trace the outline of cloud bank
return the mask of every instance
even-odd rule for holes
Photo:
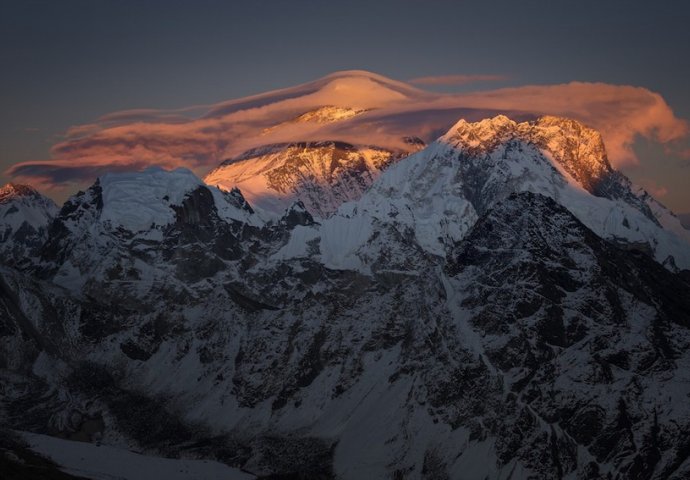
[[[340,140],[391,148],[401,148],[403,136],[418,136],[429,142],[444,132],[461,117],[474,120],[504,112],[511,116],[547,114],[574,118],[597,129],[602,133],[611,162],[616,168],[636,164],[638,160],[633,149],[634,142],[641,137],[673,148],[677,141],[688,137],[690,130],[686,121],[678,118],[660,95],[644,88],[596,83],[575,82],[557,85],[534,85],[460,94],[440,94],[428,92],[373,74],[355,71],[332,75],[304,85],[210,106],[197,106],[176,110],[132,110],[105,115],[92,124],[73,127],[66,132],[64,140],[52,147],[51,158],[14,164],[7,172],[10,176],[46,189],[70,188],[92,182],[98,176],[109,171],[137,170],[153,165],[169,168],[184,166],[202,176],[221,162],[250,148],[277,142],[320,140]],[[298,122],[299,115],[324,106],[350,107],[366,111],[349,119],[330,123]],[[416,79],[419,84],[463,80],[455,76]]]

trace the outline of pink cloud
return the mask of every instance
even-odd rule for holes
[[[454,75],[449,75],[431,76],[419,77],[408,80],[408,82],[417,85],[456,85],[458,86],[476,83],[501,81],[505,80],[509,77],[503,75],[461,74],[456,74]]]
[[[678,118],[660,95],[643,88],[595,83],[574,82],[560,85],[527,86],[451,95],[426,92],[376,75],[369,78],[359,72],[356,82],[340,76],[330,76],[312,83],[212,106],[160,111],[147,109],[118,112],[101,117],[94,124],[72,127],[52,149],[52,158],[15,164],[6,172],[17,179],[55,188],[70,188],[92,182],[96,176],[108,171],[138,169],[153,165],[169,168],[184,166],[202,175],[226,159],[256,146],[280,142],[320,140],[338,140],[400,149],[403,136],[420,136],[427,142],[442,134],[461,117],[473,121],[502,112],[514,117],[545,114],[571,117],[597,129],[602,133],[611,163],[617,167],[638,163],[633,147],[637,138],[642,137],[666,145],[687,137],[690,130],[686,121]],[[322,124],[298,124],[293,121],[299,114],[326,105],[348,106],[353,101],[359,107],[371,104],[371,110],[345,121]]]

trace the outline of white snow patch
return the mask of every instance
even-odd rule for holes
[[[66,440],[44,435],[23,432],[23,436],[33,451],[50,458],[67,473],[97,480],[148,480],[156,478],[171,480],[248,480],[256,477],[218,462],[208,460],[170,459],[139,454],[129,451],[104,445],[98,446],[93,444]]]

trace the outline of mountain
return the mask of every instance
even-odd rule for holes
[[[360,197],[389,164],[425,146],[420,139],[409,139],[405,150],[391,150],[375,147],[359,147],[340,141],[306,142],[261,146],[224,162],[205,177],[203,182],[225,189],[238,188],[252,205],[272,214],[280,214],[294,202],[301,201],[310,212],[322,218],[329,216],[343,203]]]
[[[224,267],[223,260],[240,258],[243,253],[241,238],[245,230],[258,227],[260,222],[239,191],[224,192],[204,184],[190,170],[178,169],[170,172],[157,168],[150,168],[140,173],[109,174],[102,177],[90,188],[69,199],[56,216],[41,254],[39,270],[57,284],[88,295],[103,295],[102,288],[115,298],[131,296],[138,298],[155,297],[153,293],[159,289],[187,291],[187,285],[206,278]]]
[[[366,112],[368,109],[358,109],[347,107],[342,107],[327,105],[301,114],[291,119],[272,127],[266,129],[261,133],[268,134],[278,128],[291,126],[297,124],[313,123],[320,124],[332,123],[346,120]]]
[[[203,177],[206,183],[224,189],[239,188],[250,203],[269,215],[278,215],[295,201],[301,201],[316,217],[327,218],[344,202],[358,199],[379,175],[380,171],[401,158],[418,151],[448,129],[459,117],[480,119],[487,115],[487,111],[450,105],[448,96],[424,91],[370,72],[354,70],[338,72],[305,84],[219,105],[206,114],[205,119],[222,119],[231,126],[223,130],[223,135],[231,137],[223,141],[225,160]],[[521,113],[519,118],[532,116]]]
[[[282,214],[265,215],[248,202],[240,189],[222,190],[206,184],[186,169],[109,174],[66,202],[56,216],[29,267],[0,266],[0,420],[13,429],[101,443],[150,455],[216,460],[261,478],[394,478],[399,479],[608,478],[681,479],[690,475],[690,369],[690,244],[667,226],[666,212],[609,165],[600,135],[577,122],[549,116],[523,123],[500,116],[477,122],[460,121],[424,149],[380,167],[361,170],[369,186],[353,178],[352,197],[326,174],[333,167],[356,172],[363,147],[335,144],[281,144],[231,160],[228,165],[256,166],[252,179],[278,177],[285,195]],[[304,172],[323,175],[327,182],[303,185]],[[318,195],[325,199],[323,214],[311,214]]]
[[[332,268],[357,268],[367,272],[371,267],[369,245],[374,241],[385,249],[390,248],[380,237],[385,231],[395,235],[413,238],[428,254],[445,257],[449,243],[461,240],[477,219],[497,202],[515,192],[530,191],[554,198],[597,234],[628,248],[645,250],[670,268],[689,269],[688,236],[663,227],[646,201],[633,191],[629,180],[609,166],[601,137],[595,132],[573,121],[551,117],[542,117],[536,121],[518,123],[502,115],[474,123],[461,120],[444,135],[423,150],[390,167],[386,172],[358,202],[343,205],[337,214],[325,221],[320,233],[324,262]],[[406,262],[405,254],[395,261]]]
[[[477,343],[474,351],[486,361],[488,368],[503,373],[501,385],[508,401],[502,406],[512,412],[516,421],[496,443],[498,457],[513,458],[517,451],[532,459],[538,478],[565,476],[577,464],[580,477],[597,478],[609,469],[604,464],[615,465],[611,473],[626,478],[682,478],[690,467],[686,454],[679,451],[661,453],[664,438],[675,437],[687,441],[672,422],[661,419],[666,413],[686,418],[685,395],[670,395],[659,402],[656,392],[689,388],[682,366],[688,353],[688,284],[661,268],[642,253],[630,253],[602,240],[551,198],[529,192],[514,194],[483,216],[452,252],[446,271],[451,275],[457,304],[467,312]],[[582,466],[578,450],[584,445],[592,458]],[[663,387],[655,383],[663,377],[670,383]]]
[[[39,193],[30,186],[10,183],[0,188],[0,262],[7,265],[22,264],[29,257],[33,257],[46,240],[48,227],[57,212],[58,208],[53,201]]]

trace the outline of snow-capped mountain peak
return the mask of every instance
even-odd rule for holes
[[[52,200],[42,195],[35,189],[28,185],[8,183],[0,189],[0,256],[5,264],[16,264],[25,262],[35,255],[36,251],[47,238],[48,227],[57,213],[58,208]]]
[[[100,217],[101,221],[121,226],[129,231],[136,232],[149,229],[155,225],[167,225],[174,220],[174,210],[169,206],[180,205],[187,194],[203,184],[190,170],[181,168],[169,172],[159,168],[150,168],[142,172],[107,174],[99,178],[103,208]]]
[[[30,185],[12,183],[8,183],[1,187],[0,188],[0,203],[6,203],[17,197],[30,197],[37,198],[42,197],[40,193]]]
[[[39,268],[53,278],[55,282],[76,292],[97,291],[102,283],[112,282],[117,277],[122,284],[117,293],[144,297],[153,289],[166,285],[185,290],[184,281],[201,278],[201,274],[222,268],[224,259],[237,257],[243,248],[238,239],[245,229],[258,229],[264,224],[237,189],[225,192],[205,184],[188,169],[180,168],[170,171],[159,168],[150,168],[140,172],[104,174],[88,189],[70,198],[61,209],[52,225],[42,253]],[[177,274],[184,280],[174,279]],[[138,281],[147,278],[143,285]]]
[[[507,140],[517,135],[518,129],[518,123],[510,119],[504,115],[499,115],[494,117],[484,119],[478,122],[470,122],[462,118],[454,125],[439,140],[445,143],[470,150],[476,149],[487,153],[493,150],[499,143]]]
[[[140,172],[113,173],[102,175],[89,190],[71,198],[61,212],[61,216],[75,218],[74,212],[78,210],[87,210],[91,212],[90,217],[96,218],[99,223],[113,229],[123,229],[133,233],[146,232],[174,223],[176,218],[176,207],[182,206],[191,193],[200,188],[208,190],[216,207],[223,218],[230,220],[234,219],[248,221],[252,212],[240,192],[222,192],[205,184],[189,169],[179,168],[170,171],[157,167],[151,167]]]
[[[476,122],[460,120],[439,140],[474,155],[481,153],[489,154],[500,145],[509,141],[516,141],[534,145],[552,155],[561,167],[584,188],[591,193],[596,193],[599,183],[613,171],[607,157],[603,140],[599,132],[571,119],[549,116],[540,117],[535,121],[518,123],[502,115]]]
[[[239,188],[250,204],[278,216],[297,200],[301,201],[311,214],[324,218],[329,216],[344,202],[358,199],[388,165],[422,147],[419,143],[406,141],[406,149],[395,150],[371,146],[361,146],[339,141],[316,141],[268,145],[249,150],[241,155],[227,160],[203,179],[208,184],[224,189]]]
[[[303,113],[294,120],[297,122],[305,122],[326,123],[335,122],[351,118],[365,112],[367,110],[346,107],[328,106],[325,106]]]
[[[369,111],[368,109],[356,109],[356,108],[328,105],[315,108],[305,112],[287,121],[266,128],[262,131],[262,135],[268,135],[280,129],[301,124],[313,124],[320,125],[338,122],[345,121]]]
[[[674,231],[663,228],[647,203],[632,191],[630,180],[610,167],[601,137],[597,132],[571,120],[550,117],[519,123],[502,115],[478,122],[459,121],[444,135],[423,150],[390,166],[360,201],[343,205],[337,215],[324,224],[321,251],[334,267],[352,267],[368,271],[368,267],[360,261],[371,256],[366,246],[386,225],[407,239],[413,231],[416,242],[430,254],[444,256],[450,245],[461,240],[477,219],[499,201],[516,192],[529,191],[551,197],[573,213],[583,223],[602,237],[651,252],[659,262],[684,268],[690,267],[690,252],[688,241]],[[343,229],[358,231],[360,235],[341,236]],[[353,244],[342,245],[345,238]]]
[[[30,185],[8,183],[0,189],[0,222],[2,222],[7,226],[19,227],[24,221],[33,228],[41,228],[46,226],[46,220],[54,216],[57,211],[57,207],[53,201],[40,193]]]

